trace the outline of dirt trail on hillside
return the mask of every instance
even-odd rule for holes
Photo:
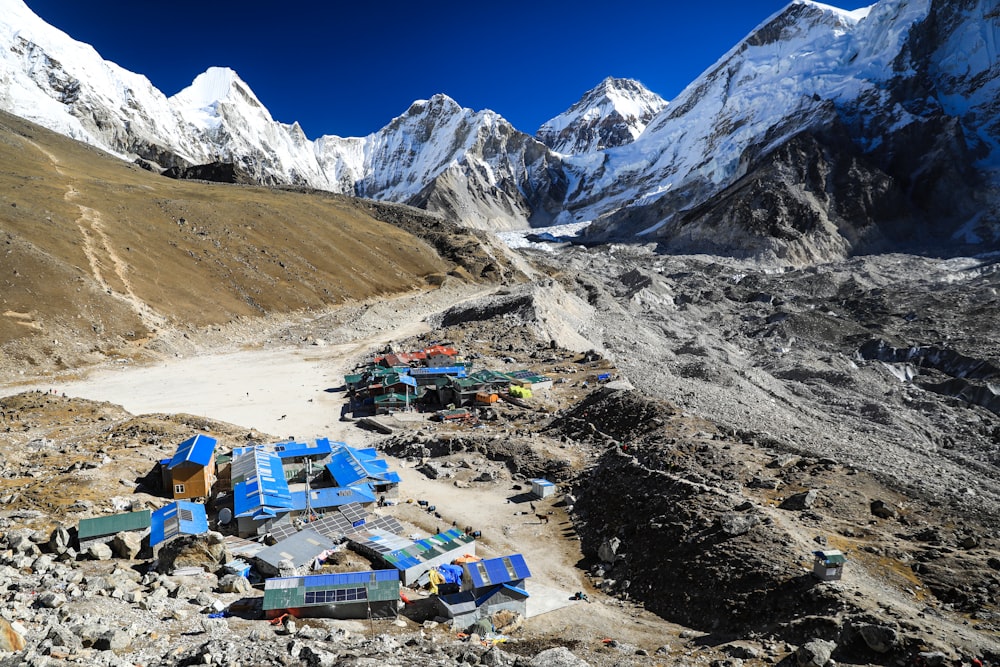
[[[76,222],[82,238],[81,247],[87,259],[92,277],[108,294],[122,300],[135,312],[150,331],[155,331],[167,324],[167,320],[135,293],[128,275],[129,267],[115,248],[104,227],[100,211],[77,202],[81,192],[75,187],[73,180],[70,180],[63,198],[78,207],[80,214]],[[28,140],[31,145],[48,157],[58,174],[69,179],[57,156],[34,141]],[[109,275],[105,274],[104,266],[110,263]]]

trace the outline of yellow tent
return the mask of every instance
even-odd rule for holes
[[[511,385],[509,391],[510,395],[519,398],[531,398],[532,394],[531,390],[527,388],[515,385]]]

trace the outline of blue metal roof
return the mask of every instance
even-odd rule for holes
[[[318,439],[313,443],[286,442],[278,443],[272,446],[274,453],[282,459],[304,456],[317,457],[323,457],[330,454],[333,447],[328,439]]]
[[[466,571],[472,583],[475,588],[512,582],[530,577],[531,574],[521,554],[513,554],[508,556],[482,560],[477,562],[462,564]]]
[[[326,466],[331,476],[339,486],[348,486],[362,481],[370,477],[383,480],[389,472],[389,464],[384,460],[379,458],[377,450],[373,448],[356,449],[341,443],[335,443],[332,455],[331,461]]]
[[[178,535],[195,535],[202,534],[208,531],[208,525],[205,505],[188,501],[179,500],[171,503],[152,513],[151,522],[150,545],[155,546]]]
[[[217,440],[211,437],[203,434],[198,434],[181,443],[178,448],[167,467],[171,469],[180,464],[187,462],[191,462],[203,466],[208,465],[212,460]]]
[[[349,584],[362,585],[371,583],[373,574],[376,582],[385,581],[399,581],[399,571],[395,569],[341,573],[303,576],[301,580],[305,588],[324,587]]]
[[[234,516],[239,517],[252,516],[257,513],[262,512],[273,515],[275,510],[290,510],[292,506],[291,494],[284,476],[274,476],[258,474],[242,482],[238,482],[233,488],[234,500]],[[280,465],[276,468],[281,471]]]
[[[369,484],[362,485],[353,485],[349,487],[329,487],[310,490],[309,504],[311,509],[319,509],[342,506],[352,502],[361,503],[372,503],[377,499]],[[291,508],[302,511],[306,509],[306,491],[297,491],[290,494]]]
[[[334,481],[340,486],[346,486],[360,482],[367,478],[368,474],[364,466],[358,458],[352,454],[349,447],[345,446],[332,453],[332,459],[326,467]]]
[[[410,369],[410,375],[415,376],[430,376],[447,375],[462,378],[467,376],[466,366],[451,366],[449,367],[440,367],[414,368]]]

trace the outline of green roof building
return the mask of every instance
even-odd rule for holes
[[[80,549],[84,550],[94,543],[106,542],[119,532],[130,532],[135,531],[148,532],[151,525],[151,510],[142,510],[138,511],[79,520],[77,531]]]

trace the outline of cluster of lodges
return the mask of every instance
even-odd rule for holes
[[[387,353],[376,357],[369,363],[345,376],[345,385],[349,393],[352,412],[381,414],[416,408],[440,409],[449,408],[454,411],[451,416],[468,414],[467,408],[488,405],[507,398],[519,399],[530,398],[533,390],[546,389],[552,387],[552,380],[526,369],[512,372],[504,372],[486,369],[473,372],[471,362],[461,360],[453,347],[435,345],[421,350],[405,353]]]
[[[173,457],[157,463],[165,489],[174,499],[157,511],[146,510],[80,520],[77,530],[81,551],[99,542],[109,542],[121,532],[139,532],[154,557],[165,544],[179,537],[200,535],[209,532],[207,508],[200,500],[213,497],[218,524],[231,528],[224,540],[235,561],[226,566],[229,571],[264,580],[263,610],[270,619],[288,612],[298,617],[318,616],[336,618],[395,618],[402,586],[424,585],[441,580],[440,568],[452,566],[448,581],[458,583],[452,588],[444,587],[436,599],[441,614],[463,627],[502,608],[524,613],[528,595],[522,585],[530,574],[520,554],[485,560],[476,558],[474,534],[454,529],[424,538],[403,537],[404,528],[394,517],[373,515],[372,507],[395,504],[400,477],[373,449],[360,449],[322,438],[308,444],[292,441],[236,448],[228,454],[217,454],[215,439],[201,433],[181,443]],[[372,571],[323,574],[309,574],[345,545],[383,567]]]

